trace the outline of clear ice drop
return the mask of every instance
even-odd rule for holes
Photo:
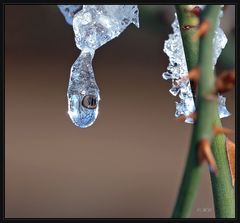
[[[89,126],[96,120],[98,113],[98,106],[100,98],[99,93],[99,89],[96,83],[93,71],[92,64],[93,52],[83,51],[74,63],[71,68],[71,74],[69,82],[68,90],[67,94],[68,100],[68,113],[73,123],[81,128],[85,128]],[[84,99],[87,98],[88,100],[85,100],[90,104],[87,106]]]
[[[126,27],[132,23],[139,27],[138,9],[136,5],[83,5],[82,9],[74,15],[72,23],[75,36],[76,45],[81,51],[80,55],[72,66],[71,71],[67,95],[68,99],[68,114],[75,125],[81,128],[85,128],[88,127],[94,123],[98,115],[100,96],[99,89],[95,80],[92,66],[92,62],[94,55],[96,49],[118,36],[124,31]]]
[[[178,117],[181,115],[187,116],[191,113],[195,111],[195,106],[192,93],[189,79],[185,76],[188,72],[184,50],[178,21],[176,13],[175,18],[173,24],[172,22],[173,33],[169,35],[169,39],[165,41],[163,51],[168,55],[169,59],[169,64],[167,68],[167,71],[162,74],[163,79],[167,80],[172,79],[172,88],[169,90],[171,94],[175,96],[179,95],[180,102],[176,102],[176,109],[175,116]],[[227,42],[227,39],[223,31],[220,27],[220,19],[223,15],[223,11],[221,9],[217,23],[217,26],[215,31],[215,35],[213,39],[213,51],[214,49],[213,58],[213,69],[222,50],[225,46]],[[218,103],[218,110],[220,118],[228,117],[230,114],[226,108],[225,104],[226,98],[220,95],[219,94]],[[188,123],[193,123],[192,118],[188,118],[184,121]],[[202,8],[206,7],[203,5],[198,5]]]

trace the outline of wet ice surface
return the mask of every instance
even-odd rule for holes
[[[82,5],[58,5],[58,7],[64,16],[66,21],[69,25],[72,25],[73,18],[76,13],[82,9]]]
[[[99,89],[95,80],[94,73],[92,66],[92,62],[96,48],[97,49],[109,41],[120,35],[126,28],[126,27],[132,23],[139,27],[138,9],[136,5],[83,5],[82,9],[74,15],[72,23],[75,36],[76,45],[81,51],[80,55],[72,66],[71,71],[67,95],[68,99],[68,114],[75,125],[81,128],[85,128],[88,127],[94,123],[98,115],[100,98]]]
[[[219,95],[218,98],[218,110],[220,118],[222,118],[227,117],[231,115],[227,109],[226,106],[226,98],[221,95]]]
[[[172,95],[177,96],[178,94],[180,101],[176,103],[176,109],[175,116],[178,117],[181,115],[187,116],[191,113],[195,111],[195,106],[192,93],[189,79],[185,78],[180,81],[181,78],[185,76],[188,72],[184,51],[177,15],[175,13],[175,19],[173,23],[172,22],[173,33],[169,34],[169,39],[165,41],[164,47],[163,51],[168,55],[169,59],[169,64],[167,68],[167,71],[162,74],[163,79],[168,80],[172,79],[172,88],[169,90]],[[227,39],[223,31],[220,27],[220,19],[223,14],[222,10],[217,21],[217,26],[214,37],[213,42],[213,46],[214,50],[213,54],[213,69],[221,52],[227,43]],[[220,118],[227,117],[230,115],[226,108],[225,104],[226,98],[220,95],[219,94],[218,105],[218,109]],[[184,121],[187,123],[193,123],[193,119],[188,118]],[[204,8],[202,5],[200,7]]]
[[[138,10],[137,5],[84,5],[81,11],[75,15],[73,22],[73,27],[75,35],[75,39],[77,47],[82,50],[82,49],[89,48],[95,50],[109,41],[121,34],[127,26],[132,23],[139,27]]]

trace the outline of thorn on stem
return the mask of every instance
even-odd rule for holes
[[[198,29],[194,35],[192,37],[193,41],[195,41],[199,39],[201,37],[207,33],[210,27],[210,25],[209,21],[205,19],[200,25]]]
[[[210,165],[208,165],[208,168],[211,173],[215,173],[216,176],[217,174],[217,170],[216,170]]]
[[[207,100],[212,101],[214,101],[218,99],[218,98],[215,92],[210,92],[212,93],[209,93],[203,97]]]
[[[195,16],[200,17],[201,13],[202,13],[202,9],[198,6],[195,6],[190,12],[194,14]]]
[[[234,87],[235,83],[235,70],[227,70],[225,71],[224,71],[220,74],[216,80],[216,91],[220,93],[224,93],[230,90]]]
[[[217,171],[218,171],[215,159],[211,150],[211,148],[210,143],[208,139],[202,139],[198,142],[197,147],[197,156],[198,164],[200,165],[206,160],[208,163],[210,171],[217,175]]]
[[[182,28],[181,29],[184,31],[190,30],[191,29],[196,27],[198,26],[190,25],[184,25],[180,27]]]
[[[189,71],[188,76],[189,80],[192,80],[197,82],[199,80],[200,76],[200,68],[201,67],[197,66],[195,67]]]
[[[230,129],[228,128],[226,128],[218,127],[214,127],[213,130],[214,135],[223,134],[229,135],[230,134],[234,132]]]
[[[189,79],[190,81],[194,81],[196,82],[199,80],[200,76],[200,68],[201,67],[197,66],[193,68],[179,80],[181,80],[181,82],[183,82]]]

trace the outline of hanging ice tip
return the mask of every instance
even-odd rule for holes
[[[67,95],[68,101],[68,113],[73,123],[80,128],[86,128],[92,125],[96,120],[98,115],[100,98],[99,89],[95,80],[94,73],[92,66],[92,61],[96,50],[103,45],[118,36],[132,23],[138,27],[139,27],[139,13],[137,5],[83,5],[76,13],[74,6],[58,6],[63,13],[67,22],[73,25],[76,46],[81,50],[80,56],[77,59],[72,66],[70,76]]]

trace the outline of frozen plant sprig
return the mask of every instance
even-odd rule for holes
[[[176,108],[175,117],[178,117],[182,115],[186,117],[185,122],[188,123],[193,123],[193,119],[187,116],[192,113],[196,110],[192,92],[191,87],[190,81],[186,75],[188,71],[184,50],[177,14],[175,14],[175,18],[173,24],[172,22],[173,33],[169,34],[169,39],[165,41],[163,51],[168,55],[169,59],[169,64],[167,68],[167,71],[162,74],[163,79],[168,80],[172,80],[172,86],[170,90],[169,90],[172,95],[177,96],[178,94],[180,101],[176,103]],[[223,11],[221,9],[217,22],[217,26],[213,40],[213,69],[221,53],[227,42],[227,39],[223,31],[220,27],[220,19],[223,15]],[[226,99],[223,95],[219,95],[218,102],[218,110],[220,118],[228,117],[230,114],[227,109],[225,103]],[[198,7],[204,8],[203,4]]]

